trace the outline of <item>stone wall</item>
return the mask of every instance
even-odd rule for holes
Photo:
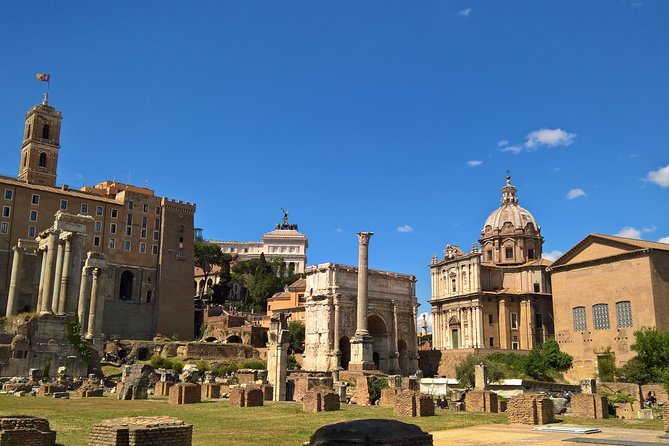
[[[583,418],[597,419],[608,418],[608,402],[607,398],[596,394],[574,394],[572,397],[570,402],[572,415]]]
[[[302,400],[303,406],[303,411],[309,413],[320,412],[322,409],[321,393],[314,391],[310,391],[305,393]]]
[[[508,403],[507,410],[510,424],[517,424],[540,425],[554,422],[554,410],[552,401],[548,398],[542,395],[525,394],[514,397]]]
[[[381,389],[381,396],[379,405],[383,407],[389,407],[391,408],[395,406],[396,397],[401,393],[401,388],[393,388],[389,387]]]
[[[322,407],[323,411],[335,411],[340,410],[340,396],[333,392],[328,392],[322,395]]]
[[[221,392],[221,388],[220,384],[210,383],[203,383],[201,386],[201,399],[216,399],[220,398]]]
[[[245,389],[241,388],[231,388],[229,394],[229,403],[230,407],[246,407],[246,394]]]
[[[48,420],[42,418],[27,416],[19,417],[0,417],[0,445],[5,446],[13,446],[17,445],[26,446],[51,446],[55,445],[56,435],[56,431],[51,431]]]
[[[160,417],[126,417],[102,421],[91,428],[88,446],[190,446],[192,442],[192,425],[187,424],[180,420],[170,417],[158,416]]]
[[[644,399],[651,390],[655,396],[657,402],[666,404],[669,403],[669,395],[668,393],[661,384],[647,384],[641,386],[641,392]]]
[[[170,388],[175,384],[174,382],[164,381],[157,381],[154,390],[154,395],[159,396],[168,396]]]
[[[263,406],[264,402],[264,395],[263,391],[259,388],[254,388],[248,389],[247,387],[246,394],[246,407],[252,407]]]
[[[394,415],[398,417],[415,417],[417,414],[416,395],[414,391],[405,390],[396,396],[395,401],[394,411]]]
[[[465,410],[472,412],[483,412],[498,413],[499,410],[497,394],[489,391],[468,391],[465,397]]]
[[[201,402],[201,389],[199,384],[181,382],[171,387],[169,391],[169,403],[175,405],[188,404],[192,404]]]
[[[643,398],[641,391],[641,387],[637,384],[631,383],[609,382],[601,382],[598,387],[598,392],[620,392],[632,396],[636,400],[632,403],[614,404],[617,417],[625,419],[636,419],[638,416],[638,411],[641,411]]]

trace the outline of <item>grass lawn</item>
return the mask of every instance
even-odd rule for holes
[[[393,418],[392,409],[351,405],[342,405],[342,411],[308,414],[302,413],[302,403],[267,403],[264,407],[244,408],[229,408],[227,400],[214,400],[193,405],[171,406],[165,398],[133,401],[118,401],[114,395],[97,398],[66,400],[42,397],[15,397],[11,395],[0,395],[0,416],[19,415],[33,415],[47,418],[52,428],[57,431],[57,443],[66,446],[79,446],[87,444],[90,427],[100,420],[122,416],[157,415],[173,416],[193,425],[193,446],[220,444],[230,445],[269,444],[276,446],[288,445],[294,446],[306,441],[315,430],[323,425],[348,420],[363,418]],[[437,416],[422,418],[403,418],[399,420],[419,425],[425,432],[484,424],[507,423],[507,416],[497,414],[480,414],[437,410]]]

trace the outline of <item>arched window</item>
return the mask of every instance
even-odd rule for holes
[[[25,138],[23,139],[29,139],[30,135],[31,128],[31,124],[28,124],[26,128]]]
[[[121,275],[120,285],[119,290],[119,299],[124,301],[128,301],[132,300],[132,292],[134,277],[131,271],[124,271]]]
[[[42,138],[45,139],[50,139],[50,126],[47,124],[45,124],[42,129]]]
[[[47,166],[47,154],[43,152],[39,154],[39,167],[43,167],[46,168]]]
[[[631,302],[629,301],[621,301],[616,303],[617,327],[620,328],[631,328],[633,325],[632,321]]]
[[[592,308],[593,314],[593,322],[595,330],[602,330],[610,328],[609,314],[608,309],[608,304],[602,304],[594,304]]]

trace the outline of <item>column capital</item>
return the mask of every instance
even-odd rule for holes
[[[368,245],[371,237],[375,233],[371,232],[358,232],[357,234],[359,239],[359,243],[362,245]]]
[[[12,247],[12,250],[16,252],[22,251],[25,252],[25,247],[20,245],[16,245]]]
[[[102,270],[100,269],[102,268],[94,267],[96,268],[92,268],[93,270],[93,274],[95,278],[99,277]]]

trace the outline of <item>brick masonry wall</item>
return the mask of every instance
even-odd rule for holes
[[[201,386],[201,399],[216,399],[220,398],[221,388],[220,384],[210,383],[203,383]]]
[[[421,417],[428,416],[435,416],[435,406],[434,401],[432,397],[428,395],[417,394],[417,415]]]
[[[192,404],[201,402],[201,390],[199,384],[181,382],[171,387],[169,393],[169,400],[170,404],[178,405],[183,404]]]
[[[608,418],[608,402],[606,398],[596,394],[574,394],[571,399],[570,405],[572,414],[575,416],[583,418],[595,419]]]
[[[416,393],[409,390],[404,390],[395,398],[394,415],[396,416],[405,417],[403,416],[413,417],[417,416]]]
[[[51,396],[53,393],[58,392],[62,392],[66,391],[66,387],[56,384],[41,384],[38,390],[38,396]]]
[[[323,411],[335,411],[340,410],[340,396],[333,392],[328,392],[323,394],[322,395],[322,407]]]
[[[669,405],[664,405],[662,408],[663,424],[664,430],[665,432],[669,432]]]
[[[368,405],[370,401],[369,388],[369,378],[366,376],[358,376],[356,379],[356,388],[354,396],[354,400],[356,404],[361,405]]]
[[[383,388],[381,391],[381,396],[379,405],[382,407],[391,407],[391,408],[395,406],[395,402],[397,395],[401,392],[401,388],[392,388]]]
[[[643,398],[640,385],[632,383],[608,382],[598,384],[598,392],[620,392],[631,396],[636,400],[630,405],[629,403],[619,404],[615,404],[616,414],[617,417],[627,419],[636,419],[638,416],[638,412],[642,407],[641,402]]]
[[[554,422],[554,413],[552,400],[541,395],[536,395],[527,394],[514,397],[508,403],[507,410],[510,424],[526,424],[530,425],[541,424],[546,424]]]
[[[102,421],[91,428],[88,446],[190,446],[192,442],[192,425],[186,424],[182,421],[175,418],[174,417],[128,417]]]
[[[246,394],[246,407],[254,407],[263,406],[264,402],[264,395],[263,391],[259,388],[254,388],[250,389],[247,389]]]
[[[169,391],[172,386],[174,386],[174,382],[169,382],[157,381],[154,390],[154,395],[159,396],[167,396],[169,395]]]
[[[309,413],[321,412],[322,408],[321,393],[313,391],[308,391],[310,392],[305,393],[302,400],[303,406],[303,411]]]
[[[465,397],[465,410],[472,412],[481,412],[498,413],[499,410],[497,394],[490,391],[468,391]]]
[[[649,391],[653,392],[658,403],[663,403],[667,404],[669,401],[669,395],[661,384],[647,384],[641,386],[641,393],[645,399],[646,395],[647,396]]]
[[[56,432],[50,430],[49,421],[43,418],[33,417],[0,417],[0,445],[5,446],[15,445],[28,446],[51,446],[55,444]]]
[[[229,403],[230,407],[246,407],[246,396],[245,389],[239,388],[230,389],[229,396]]]

